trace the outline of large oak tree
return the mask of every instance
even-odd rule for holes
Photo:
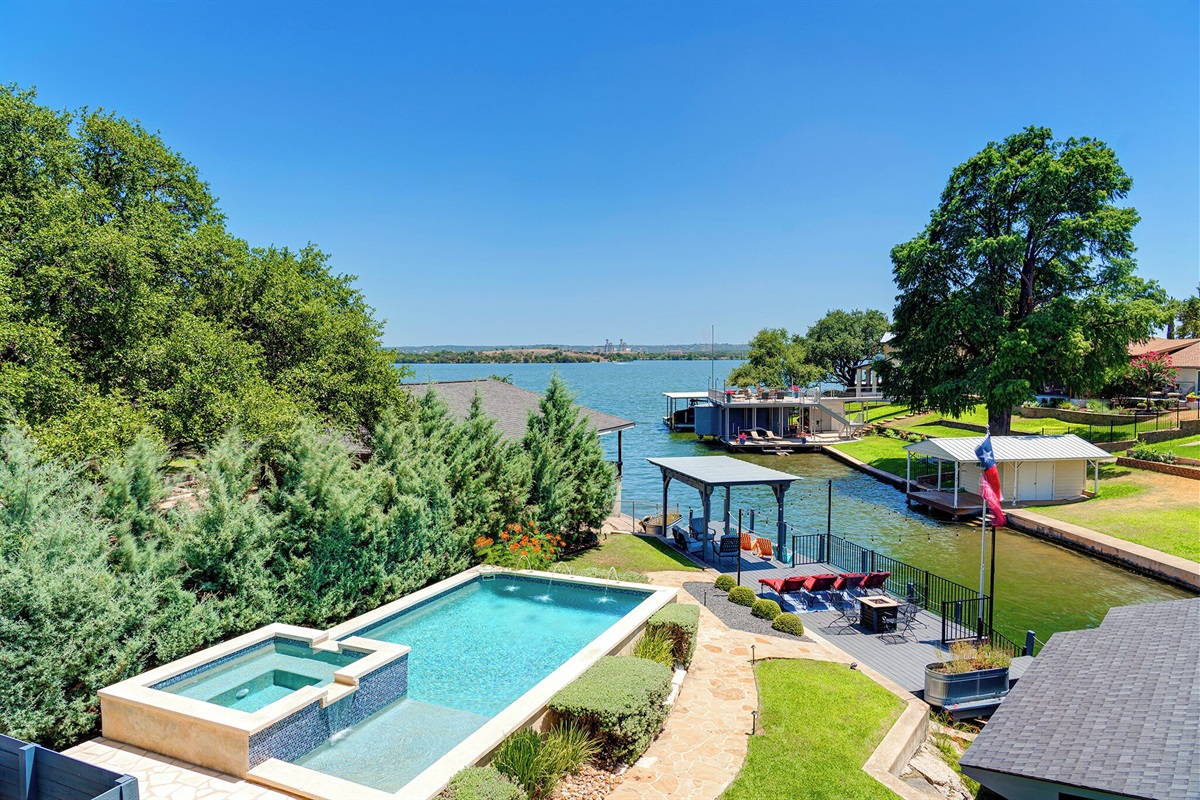
[[[1139,219],[1135,209],[1118,205],[1133,184],[1110,147],[1089,138],[1055,141],[1049,128],[1031,127],[998,143],[994,142],[954,170],[924,231],[911,241],[896,246],[891,253],[899,294],[893,321],[895,362],[884,366],[888,392],[901,401],[946,413],[960,413],[982,401],[986,404],[992,433],[1009,434],[1011,410],[1050,382],[1059,382],[1078,392],[1099,389],[1113,370],[1128,365],[1127,344],[1147,336],[1160,316],[1162,293],[1155,284],[1136,277],[1132,231]]]

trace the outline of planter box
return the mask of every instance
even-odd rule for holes
[[[1008,693],[1010,685],[1009,667],[1001,667],[954,674],[935,671],[939,663],[926,665],[925,677],[924,701],[930,705],[939,707],[956,704],[1003,697]]]
[[[110,771],[42,747],[0,734],[0,796],[34,800],[41,798],[57,800],[138,800],[139,794],[138,782],[135,778]]]

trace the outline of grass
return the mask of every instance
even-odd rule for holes
[[[833,448],[848,454],[878,469],[903,477],[906,473],[907,455],[904,448],[909,442],[882,436],[869,436],[858,441],[834,445]],[[913,458],[913,478],[936,471],[933,466]]]
[[[878,422],[906,415],[910,410],[908,405],[895,403],[888,403],[884,404],[869,404],[868,422]],[[854,402],[846,402],[845,407],[846,411],[856,413],[862,408],[862,403]]]
[[[980,436],[978,432],[972,431],[941,425],[936,422],[931,422],[912,426],[907,426],[901,429],[910,431],[933,437],[948,437],[950,438]]]
[[[1098,497],[1077,504],[1037,507],[1031,509],[1046,516],[1083,526],[1105,534],[1195,561],[1200,561],[1200,488],[1200,482],[1153,472],[1104,464],[1101,469],[1100,493]]]
[[[1200,435],[1193,435],[1151,444],[1143,444],[1142,447],[1161,453],[1170,452],[1177,456],[1192,458],[1200,458]]]
[[[773,660],[761,662],[755,667],[760,699],[760,733],[750,738],[747,759],[740,774],[724,794],[724,800],[761,800],[765,798],[805,798],[809,800],[871,800],[896,798],[894,794],[860,769],[903,710],[905,703],[860,673],[840,664],[798,660]]]
[[[672,570],[698,570],[694,563],[655,537],[632,534],[611,534],[596,546],[563,560],[573,567],[594,567],[604,569],[615,567],[618,571],[643,573]]]

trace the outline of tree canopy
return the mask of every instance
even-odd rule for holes
[[[864,311],[856,310],[832,310],[810,327],[805,337],[808,348],[808,359],[826,370],[828,378],[841,383],[849,389],[855,384],[857,367],[880,353],[882,339],[889,329],[888,318],[884,312],[870,309]]]
[[[379,345],[381,326],[348,276],[332,273],[327,257],[319,249],[256,248],[229,234],[215,198],[195,167],[140,125],[103,111],[58,112],[37,104],[35,92],[0,86],[0,415],[39,432],[44,446],[74,457],[101,457],[126,446],[147,425],[172,445],[207,446],[235,423],[250,437],[284,437],[301,415],[344,428],[370,430],[386,409],[403,401],[394,367]]]
[[[731,370],[726,380],[729,384],[737,386],[750,386],[760,384],[773,387],[809,384],[822,378],[826,370],[811,362],[807,344],[800,334],[791,334],[784,328],[766,328],[759,331],[750,341],[750,348],[747,361]]]
[[[1011,409],[1052,381],[1064,383],[1074,391],[1098,390],[1113,371],[1128,366],[1127,344],[1146,337],[1161,316],[1161,289],[1136,275],[1132,231],[1139,218],[1134,209],[1118,205],[1133,184],[1106,143],[1087,138],[1055,141],[1049,129],[1032,127],[991,144],[954,170],[926,227],[919,236],[894,248],[891,254],[899,298],[894,311],[894,361],[883,366],[889,394],[901,401],[947,413],[961,413],[982,400],[987,406],[992,433],[1009,433]]]

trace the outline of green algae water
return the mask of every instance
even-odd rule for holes
[[[787,494],[785,516],[793,533],[825,533],[828,486],[832,480],[832,533],[973,588],[979,584],[980,526],[939,520],[907,507],[903,493],[821,454],[796,454],[788,457],[746,456],[748,460],[799,476]],[[414,380],[463,380],[497,374],[509,376],[515,385],[542,392],[556,369],[583,404],[638,423],[623,436],[623,508],[628,513],[631,501],[661,503],[661,481],[658,470],[645,462],[646,457],[718,454],[724,451],[699,443],[693,434],[670,434],[661,421],[667,410],[663,391],[704,390],[711,382],[721,388],[728,372],[739,362],[647,361],[626,363],[413,365]],[[1019,643],[1030,629],[1043,641],[1056,632],[1097,626],[1111,607],[1193,596],[1188,592],[1022,533],[1002,528],[996,535],[995,627]],[[772,529],[776,506],[769,489],[741,489],[733,491],[732,508],[755,509],[768,521],[764,527]],[[700,510],[699,493],[676,482],[670,489],[670,504]],[[611,458],[615,458],[616,436],[602,437]]]

